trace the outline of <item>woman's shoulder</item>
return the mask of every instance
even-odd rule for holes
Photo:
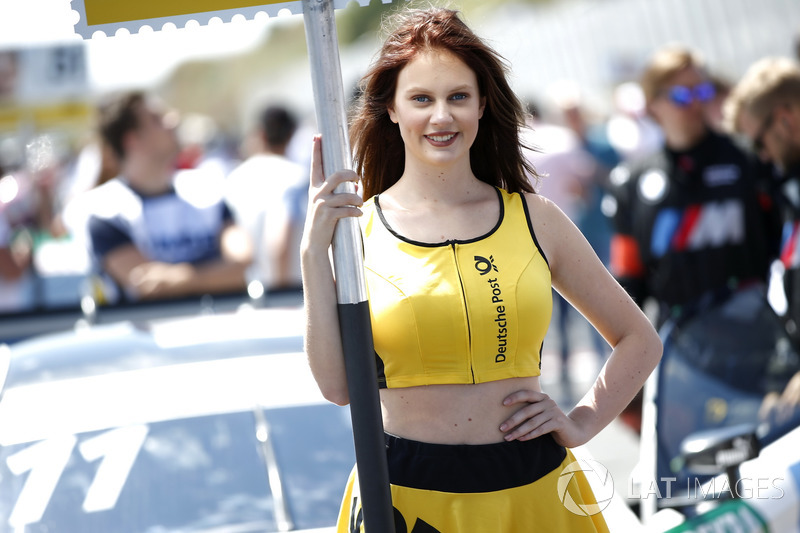
[[[532,229],[538,240],[551,262],[557,255],[556,251],[577,229],[564,212],[551,200],[545,196],[534,193],[521,193],[528,209]]]
[[[364,234],[371,234],[376,219],[378,200],[376,195],[365,200],[363,204],[360,206],[361,214],[359,218],[359,222],[362,232],[367,232]]]
[[[364,202],[360,208],[364,214],[370,213],[371,214],[375,212],[379,205],[378,195],[374,195],[364,201]]]
[[[550,199],[540,194],[536,193],[522,192],[524,193],[519,193],[523,200],[525,202],[532,217],[543,218],[549,217],[557,215],[560,211],[557,205]]]

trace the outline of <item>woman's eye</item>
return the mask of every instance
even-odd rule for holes
[[[452,96],[451,99],[456,100],[463,100],[467,98],[469,96],[466,94],[460,93]]]
[[[416,102],[423,103],[430,101],[429,97],[425,96],[416,96],[411,99]]]

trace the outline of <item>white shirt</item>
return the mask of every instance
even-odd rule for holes
[[[268,288],[274,283],[276,264],[277,243],[285,238],[289,239],[291,251],[289,270],[291,283],[300,284],[299,247],[303,220],[305,216],[305,194],[308,186],[308,170],[301,165],[281,156],[273,154],[258,154],[247,159],[229,174],[226,186],[226,199],[238,224],[247,230],[255,244],[254,265],[261,282]],[[291,232],[287,238],[285,231]]]

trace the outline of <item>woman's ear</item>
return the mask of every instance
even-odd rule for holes
[[[397,124],[398,122],[395,111],[392,107],[388,107],[387,110],[390,119],[393,123]]]
[[[479,114],[479,119],[482,118],[485,109],[486,103],[486,97],[481,97],[480,101]]]

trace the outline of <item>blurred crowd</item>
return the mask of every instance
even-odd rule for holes
[[[38,312],[79,306],[87,297],[98,305],[235,292],[258,298],[266,291],[300,289],[299,242],[305,213],[311,130],[292,109],[280,104],[269,104],[252,122],[250,131],[237,140],[223,134],[207,115],[181,114],[153,94],[134,92],[107,95],[97,103],[95,127],[76,143],[55,131],[41,132],[26,137],[12,136],[0,137],[0,313]]]
[[[216,293],[239,293],[259,297],[269,290],[300,289],[299,242],[306,210],[310,138],[315,127],[297,120],[310,110],[293,110],[281,105],[266,105],[242,139],[222,134],[210,118],[195,114],[183,116],[150,93],[112,94],[97,104],[97,126],[76,146],[52,131],[0,139],[0,313],[34,312],[77,305],[87,296],[100,304]],[[661,261],[677,246],[641,240],[636,231],[664,234],[680,228],[682,214],[669,218],[655,213],[653,207],[702,167],[712,169],[700,181],[707,186],[723,185],[732,178],[727,164],[752,177],[752,187],[736,193],[753,196],[727,214],[717,208],[715,223],[734,225],[738,208],[750,213],[750,203],[765,212],[763,234],[745,237],[747,254],[760,254],[750,270],[740,272],[726,263],[733,256],[702,258],[712,269],[730,271],[689,292],[760,276],[765,264],[779,258],[781,222],[769,206],[778,204],[787,165],[765,151],[765,138],[774,124],[764,122],[755,133],[725,115],[724,108],[739,80],[724,79],[691,50],[656,52],[677,65],[656,79],[652,62],[639,79],[618,84],[605,111],[588,104],[598,99],[572,81],[558,81],[529,102],[532,119],[529,133],[530,156],[541,177],[536,182],[537,191],[557,203],[583,232],[604,264],[641,302],[656,300],[653,318],[656,323],[687,302],[679,293],[669,277],[702,278],[700,262],[689,266]],[[561,300],[555,326],[565,335],[571,309]],[[604,340],[596,336],[594,346],[603,357],[609,352]],[[716,247],[726,234],[705,236]],[[686,203],[680,209],[697,207],[710,197]],[[795,145],[789,162],[800,158],[800,149]],[[571,348],[562,341],[562,358],[566,358]],[[721,146],[730,153],[715,161]]]

